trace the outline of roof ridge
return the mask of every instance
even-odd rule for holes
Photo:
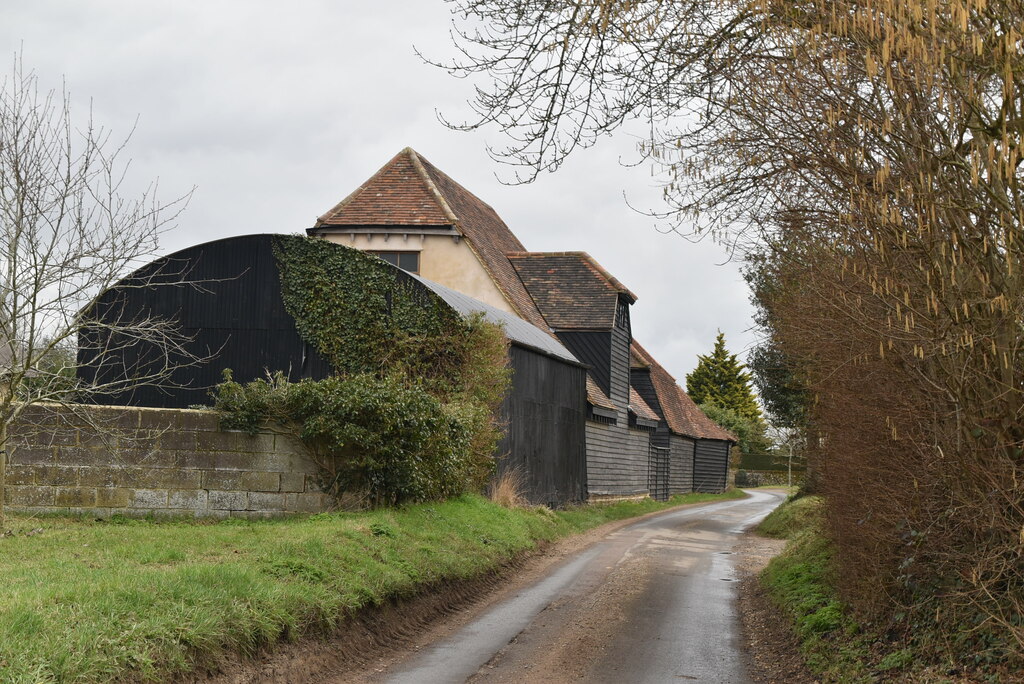
[[[438,202],[443,214],[458,228],[460,233],[462,233],[459,220],[425,168],[419,155],[412,147],[406,147],[402,152],[407,153],[417,173],[425,183],[430,192]]]

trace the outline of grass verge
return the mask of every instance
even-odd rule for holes
[[[911,650],[889,642],[874,630],[858,623],[839,597],[832,569],[832,547],[822,532],[822,500],[817,497],[791,498],[770,514],[756,530],[766,536],[789,539],[789,543],[784,551],[770,562],[761,575],[761,581],[771,598],[789,619],[800,643],[805,662],[825,682],[851,683],[888,681],[927,682],[950,681],[923,670]]]
[[[55,517],[15,517],[10,521],[11,535],[0,538],[0,682],[104,682],[123,678],[164,679],[209,664],[223,652],[251,653],[268,642],[328,631],[359,609],[411,595],[431,583],[474,577],[543,542],[589,529],[606,522],[633,517],[677,505],[744,496],[740,491],[721,495],[686,495],[664,503],[645,501],[551,511],[544,508],[505,509],[473,495],[446,502],[359,513],[324,514],[273,521],[228,520],[215,523],[118,519],[108,521]]]

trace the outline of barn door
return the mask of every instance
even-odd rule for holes
[[[667,501],[669,497],[669,472],[670,452],[668,448],[652,446],[650,447],[649,462],[649,488],[651,497],[658,501]]]

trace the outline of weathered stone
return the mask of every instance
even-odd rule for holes
[[[102,449],[110,451],[117,448],[119,441],[119,435],[106,432],[100,432],[86,428],[83,428],[78,431],[78,445],[85,447]]]
[[[263,492],[278,492],[280,488],[280,475],[276,473],[250,472],[243,471],[204,471],[202,483],[203,488],[211,490],[241,490]]]
[[[253,455],[250,453],[237,453],[215,452],[211,461],[212,467],[216,469],[237,470],[243,470],[247,471],[253,469]]]
[[[79,469],[75,467],[43,466],[37,466],[35,469],[35,480],[37,484],[48,486],[71,486],[79,484]]]
[[[175,460],[177,467],[188,469],[215,469],[217,454],[201,452],[180,451],[182,452],[168,452],[176,454]]]
[[[285,510],[285,495],[278,493],[264,493],[250,492],[248,495],[248,501],[247,510],[262,512],[281,512]]]
[[[31,485],[35,484],[34,475],[36,468],[29,466],[18,465],[16,466],[8,466],[6,472],[6,485]]]
[[[330,497],[320,493],[300,493],[298,494],[287,494],[286,499],[285,510],[291,512],[302,512],[315,513],[330,510],[331,504]]]
[[[271,472],[284,472],[292,469],[292,457],[288,454],[282,454],[262,452],[252,453],[251,464],[249,467],[253,470],[257,470]]]
[[[114,487],[127,485],[134,481],[133,473],[133,469],[121,467],[85,467],[81,469],[79,483],[83,486],[108,487]]]
[[[155,509],[167,507],[167,490],[142,489],[132,490],[131,503],[131,508]]]
[[[209,509],[228,510],[245,510],[247,506],[247,493],[242,491],[209,491],[208,500]]]
[[[173,451],[184,450],[194,451],[196,448],[196,432],[175,430],[169,431],[159,436],[159,445],[161,450]]]
[[[10,506],[23,506],[27,507],[46,506],[54,506],[55,489],[51,487],[21,486],[7,486],[5,489],[5,503]]]
[[[219,430],[219,416],[215,413],[211,411],[183,410],[175,411],[178,422],[178,428],[183,431],[215,431]]]
[[[245,440],[247,435],[241,432],[216,431],[214,432],[196,432],[196,438],[197,442],[196,449],[200,451],[237,452],[250,450]]]
[[[58,449],[55,462],[70,466],[72,465],[79,466],[94,466],[105,467],[117,462],[118,460],[111,452],[101,448],[67,447],[63,447]]]
[[[98,488],[96,495],[96,505],[105,508],[126,508],[130,505],[131,499],[131,490],[123,488]]]
[[[57,506],[80,507],[90,507],[96,505],[97,496],[97,492],[95,488],[72,487],[55,487],[54,504]]]
[[[138,428],[146,430],[152,430],[161,432],[166,431],[176,431],[181,429],[182,420],[179,411],[163,409],[143,409],[139,411],[139,419]]]
[[[280,474],[280,491],[285,492],[301,492],[305,491],[305,484],[306,474],[301,472],[284,472]]]
[[[198,489],[202,487],[202,471],[196,470],[166,469],[148,469],[144,471],[147,481],[151,482],[153,488],[182,489]]]
[[[205,490],[173,490],[169,492],[168,503],[168,507],[174,509],[187,509],[193,511],[205,511],[208,506],[208,492]]]
[[[101,431],[133,431],[139,428],[139,415],[141,410],[137,408],[97,406],[87,408],[81,407],[78,410],[79,415],[73,418],[74,422],[81,426],[90,426]]]
[[[54,449],[47,447],[29,447],[19,446],[9,452],[9,463],[12,465],[48,464],[54,462]]]

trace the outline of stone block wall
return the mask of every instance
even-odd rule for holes
[[[106,517],[114,514],[213,517],[268,517],[297,512],[328,511],[333,501],[319,490],[316,466],[310,461],[301,444],[289,436],[265,432],[251,436],[243,432],[220,430],[217,415],[205,411],[124,407],[93,407],[72,411],[55,407],[31,407],[27,416],[12,427],[8,450],[5,503],[14,511],[75,513]]]

